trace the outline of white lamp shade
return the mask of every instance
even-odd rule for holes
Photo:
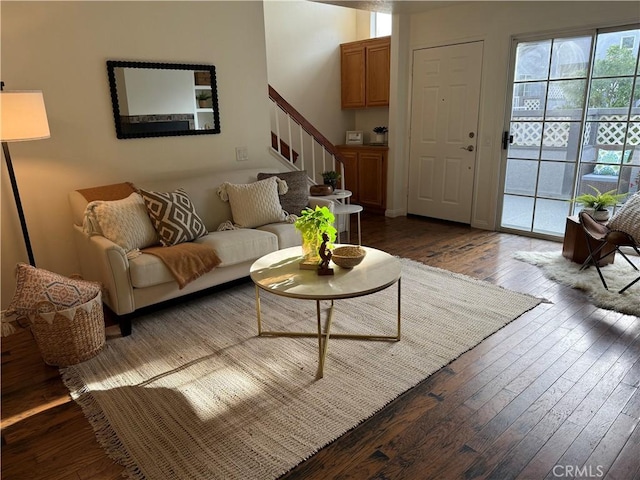
[[[9,142],[33,140],[41,139],[50,137],[50,133],[42,91],[2,91],[0,94],[0,108],[1,112],[0,135],[0,140],[4,142]]]

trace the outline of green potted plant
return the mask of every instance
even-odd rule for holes
[[[323,180],[325,185],[330,185],[334,191],[337,187],[337,184],[341,177],[340,173],[336,171],[326,171],[322,173]]]
[[[612,207],[616,205],[629,194],[616,194],[616,189],[602,193],[595,187],[591,185],[588,185],[596,194],[584,193],[570,200],[571,202],[579,204],[583,206],[583,210],[591,214],[597,220],[603,221],[608,219],[609,215],[609,211],[606,207]]]
[[[198,93],[196,96],[197,101],[200,108],[205,108],[210,105],[208,105],[208,100],[211,99],[211,94],[205,91]]]
[[[375,143],[384,143],[385,141],[385,135],[388,131],[388,128],[385,126],[378,126],[373,128],[373,132],[375,133]]]
[[[295,228],[301,233],[304,259],[304,263],[311,264],[317,266],[320,260],[319,252],[318,251],[322,241],[322,236],[325,232],[329,238],[329,249],[335,240],[337,231],[334,225],[335,218],[332,212],[325,206],[316,206],[315,209],[305,208],[294,224]]]

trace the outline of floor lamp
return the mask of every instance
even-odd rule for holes
[[[25,244],[30,265],[35,266],[35,261],[30,241],[26,222],[22,206],[8,146],[8,142],[26,141],[49,138],[50,134],[42,91],[0,91],[0,100],[1,119],[0,126],[0,138],[18,214],[22,229]]]

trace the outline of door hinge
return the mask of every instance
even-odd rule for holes
[[[502,141],[502,149],[507,150],[509,145],[513,143],[513,136],[512,134],[511,136],[509,131],[504,131]]]

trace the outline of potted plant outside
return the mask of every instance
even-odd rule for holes
[[[608,219],[609,215],[608,207],[612,207],[616,205],[628,195],[627,193],[621,194],[616,194],[616,189],[602,193],[595,187],[589,185],[587,186],[594,190],[595,194],[584,193],[570,200],[571,202],[579,204],[583,206],[583,211],[585,211],[593,216],[595,220],[604,221]]]
[[[208,102],[211,98],[211,94],[207,92],[201,92],[197,94],[196,98],[198,102],[199,107],[202,108],[206,108],[209,106]]]
[[[322,238],[323,234],[327,234],[329,241],[328,247],[331,248],[332,244],[335,240],[337,231],[334,225],[335,218],[332,212],[325,206],[316,206],[315,209],[305,208],[294,224],[295,228],[301,233],[303,253],[304,258],[303,263],[312,265],[316,268],[320,261],[319,248],[322,242]]]
[[[334,191],[337,187],[338,181],[340,180],[341,176],[338,172],[334,171],[326,171],[322,173],[323,180],[325,185],[330,185]]]
[[[384,126],[373,127],[373,131],[375,134],[375,143],[385,143],[385,136],[388,131],[388,127]]]

